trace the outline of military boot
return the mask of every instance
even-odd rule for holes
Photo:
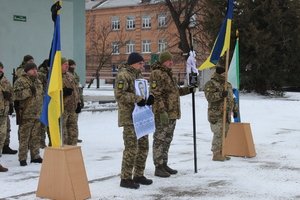
[[[212,160],[215,161],[225,161],[226,158],[224,156],[223,157],[221,152],[220,152],[215,152],[214,151]]]
[[[120,186],[121,187],[132,189],[137,189],[141,186],[137,183],[135,183],[132,179],[121,179]]]
[[[42,163],[43,161],[43,159],[39,157],[40,158],[33,159],[32,158],[31,163]]]
[[[15,154],[19,151],[11,149],[8,145],[4,145],[2,150],[2,154]]]
[[[164,169],[170,174],[173,175],[178,173],[178,171],[169,167],[167,164],[163,164]]]
[[[165,177],[170,177],[170,173],[166,171],[166,170],[163,165],[160,165],[156,167],[155,170],[155,174],[153,175],[160,177],[167,178]]]
[[[7,172],[9,170],[1,165],[0,166],[0,172]]]
[[[154,182],[150,179],[148,179],[144,176],[135,176],[133,179],[134,182],[137,183],[144,185],[149,185],[153,183]]]

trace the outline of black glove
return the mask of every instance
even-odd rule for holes
[[[30,89],[33,96],[36,96],[36,88],[34,86],[30,86]]]
[[[146,103],[145,99],[143,99],[136,104],[139,106],[145,106],[146,104]]]
[[[189,89],[190,93],[195,93],[196,92],[196,88],[198,88],[194,86],[190,86]]]
[[[236,112],[234,112],[233,115],[234,118],[237,118],[238,117],[238,113]]]
[[[14,111],[14,107],[12,103],[10,103],[9,106],[9,115],[13,115],[12,114]]]
[[[146,103],[148,106],[153,105],[154,101],[154,96],[153,95],[149,95],[148,100],[147,98],[147,103]]]
[[[68,96],[72,95],[73,89],[72,88],[68,88],[64,87],[63,90],[63,96]]]
[[[224,98],[228,96],[228,91],[223,91],[221,94],[222,97]]]
[[[12,96],[12,94],[10,92],[6,91],[2,91],[4,99],[8,101],[10,101],[10,100]]]
[[[81,104],[79,103],[78,102],[77,107],[75,111],[76,113],[80,113],[81,111]]]

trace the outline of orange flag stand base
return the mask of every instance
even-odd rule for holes
[[[45,149],[43,162],[42,164],[38,186],[36,194],[37,197],[59,200],[81,200],[90,198],[91,196],[90,192],[82,155],[81,148],[80,146],[66,146],[57,148],[49,147]]]
[[[229,131],[228,131],[226,139],[225,138],[224,154],[227,155],[242,157],[255,157],[256,155],[255,149],[252,136],[251,128],[249,123],[231,123],[229,127]]]

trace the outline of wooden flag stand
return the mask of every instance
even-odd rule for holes
[[[252,136],[251,130],[250,123],[231,123],[229,127],[228,133],[226,139],[225,138],[224,154],[227,155],[243,157],[255,157],[256,155],[255,149]]]
[[[90,198],[91,196],[90,192],[82,155],[81,148],[80,146],[65,146],[57,148],[49,147],[45,149],[43,162],[42,164],[38,187],[36,194],[37,197],[53,199],[58,200],[81,200]]]

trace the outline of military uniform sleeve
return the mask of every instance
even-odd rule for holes
[[[159,111],[165,111],[166,109],[164,101],[164,95],[168,94],[164,89],[166,84],[164,83],[164,79],[160,76],[161,72],[157,70],[158,71],[153,71],[150,76],[150,93],[154,96],[155,100],[154,103]]]
[[[210,102],[216,102],[222,100],[223,98],[221,94],[222,94],[222,91],[219,91],[219,89],[215,87],[213,83],[211,82],[213,81],[209,81],[205,84],[204,91],[206,99]]]
[[[15,100],[24,100],[28,98],[32,95],[31,92],[29,85],[26,84],[26,85],[21,81],[22,79],[20,78],[15,82],[14,87],[14,94]]]
[[[131,91],[130,93],[130,83],[131,81],[123,74],[118,74],[116,78],[115,96],[117,101],[120,102],[132,104],[133,103],[138,102],[143,99],[142,98],[142,97],[137,96]]]

